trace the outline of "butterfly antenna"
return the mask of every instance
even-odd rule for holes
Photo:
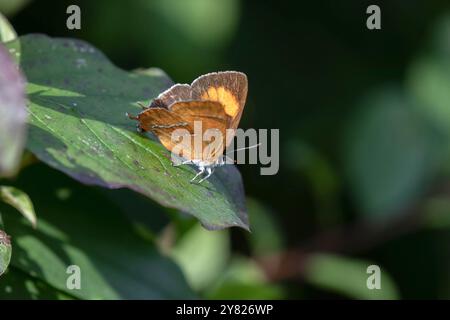
[[[143,103],[141,102],[137,102],[138,105],[144,110],[148,109],[150,107],[148,106],[147,106]]]
[[[225,154],[224,156],[224,160],[226,164],[229,164],[231,161],[231,163],[235,163],[236,165],[237,161],[238,160],[235,160]]]
[[[244,150],[249,149],[255,148],[261,145],[261,143],[259,143],[257,144],[252,146],[240,148],[232,150],[233,151],[226,152],[226,154],[233,152]]]

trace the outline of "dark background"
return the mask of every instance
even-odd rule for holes
[[[10,20],[19,35],[39,32],[53,36],[82,38],[100,49],[115,64],[124,69],[159,67],[176,82],[188,83],[201,74],[221,70],[237,70],[247,73],[249,81],[249,96],[241,124],[242,128],[280,128],[280,170],[276,176],[261,176],[257,165],[241,165],[252,222],[259,228],[255,235],[247,235],[241,230],[232,230],[232,255],[265,256],[270,253],[285,259],[284,267],[274,272],[266,262],[267,273],[283,291],[276,298],[359,298],[358,293],[335,281],[351,272],[344,266],[371,261],[387,272],[400,298],[450,298],[449,245],[450,186],[449,182],[450,78],[450,3],[446,1],[405,0],[385,1],[301,1],[187,0],[123,1],[31,1],[9,13]],[[330,267],[312,276],[304,269],[309,257],[322,252],[333,253]],[[67,5],[77,3],[82,11],[82,29],[74,32],[65,28]],[[382,30],[366,29],[366,7],[377,3],[381,8]],[[332,265],[336,261],[345,273],[332,275],[328,270],[342,270]]]

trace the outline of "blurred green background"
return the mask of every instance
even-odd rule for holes
[[[125,204],[117,199],[131,199],[131,192],[95,190],[112,202],[120,202],[126,215],[142,227],[149,226],[157,236],[162,248],[178,262],[190,285],[203,298],[442,298],[450,297],[450,3],[444,0],[346,1],[144,0],[127,1],[0,1],[0,10],[6,14],[19,35],[38,32],[61,37],[75,37],[88,41],[106,54],[113,63],[124,69],[157,67],[165,71],[175,82],[188,83],[201,74],[221,70],[237,70],[247,73],[249,81],[249,96],[241,124],[242,128],[280,128],[280,170],[276,176],[260,176],[258,165],[241,165],[252,229],[251,234],[235,229],[216,232],[205,231],[195,221],[142,199]],[[81,9],[82,30],[73,31],[65,29],[67,5],[77,3]],[[381,7],[382,29],[373,31],[366,29],[366,6],[376,3]],[[382,291],[366,290],[367,265],[378,264],[382,271]],[[34,176],[39,170],[30,166],[22,175]],[[50,180],[41,182],[43,188],[56,188]]]

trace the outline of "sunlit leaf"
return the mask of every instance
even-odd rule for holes
[[[5,186],[0,186],[0,200],[14,207],[35,227],[37,222],[36,216],[31,199],[22,191],[13,187]]]
[[[18,36],[17,35],[15,31],[5,16],[4,17],[0,11],[0,42],[6,42],[14,39]]]

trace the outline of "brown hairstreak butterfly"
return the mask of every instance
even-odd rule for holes
[[[244,73],[233,71],[220,72],[205,74],[194,80],[191,85],[185,84],[176,84],[160,94],[149,106],[143,106],[144,110],[135,117],[127,114],[129,118],[139,121],[137,127],[139,131],[152,132],[168,150],[184,159],[183,164],[193,164],[198,167],[199,172],[191,181],[195,179],[206,171],[207,174],[200,182],[208,178],[212,173],[215,167],[220,166],[226,163],[226,155],[222,154],[232,140],[241,117],[246,100],[248,87],[247,78]],[[201,135],[201,143],[196,145],[195,135]],[[213,139],[203,139],[207,133],[212,133]]]

